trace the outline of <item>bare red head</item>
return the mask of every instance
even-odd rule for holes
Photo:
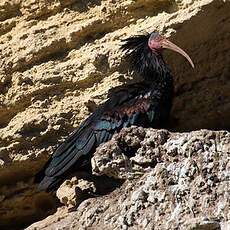
[[[152,32],[150,36],[148,41],[148,45],[151,50],[157,53],[161,52],[164,49],[169,49],[181,54],[183,56],[187,59],[193,68],[194,68],[194,65],[191,59],[187,53],[179,47],[174,44],[168,40],[163,36],[161,35],[157,32]]]

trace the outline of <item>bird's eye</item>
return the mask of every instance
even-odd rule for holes
[[[160,42],[161,41],[163,37],[161,35],[157,35],[154,40],[157,42]]]
[[[149,39],[148,46],[149,44],[149,48],[156,51],[157,49],[158,51],[161,50],[163,48],[161,42],[163,38],[159,33],[152,33]]]

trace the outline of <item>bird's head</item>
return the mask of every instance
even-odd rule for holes
[[[148,42],[148,47],[154,52],[158,53],[162,52],[163,49],[169,49],[174,51],[180,54],[186,58],[189,62],[192,67],[194,68],[194,66],[193,62],[187,53],[179,47],[173,43],[171,42],[165,37],[161,35],[157,32],[152,32],[149,37]]]
[[[122,46],[122,50],[127,51],[127,55],[131,64],[131,67],[136,70],[145,77],[152,76],[152,74],[156,75],[157,73],[162,74],[163,71],[168,71],[167,67],[163,61],[162,52],[164,49],[169,49],[174,51],[180,54],[186,58],[194,69],[194,65],[191,59],[187,53],[179,47],[171,42],[165,37],[157,32],[151,32],[153,33],[143,35],[139,35],[135,36],[125,39]]]

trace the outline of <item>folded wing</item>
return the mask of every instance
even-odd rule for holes
[[[54,190],[62,181],[71,169],[72,168],[76,169],[81,167],[86,161],[90,165],[90,160],[95,149],[98,145],[111,139],[114,133],[119,132],[124,127],[128,127],[132,125],[140,125],[146,122],[151,122],[154,120],[154,116],[157,103],[153,104],[150,98],[150,93],[145,91],[143,93],[138,87],[137,89],[133,88],[132,91],[128,90],[122,90],[117,93],[102,105],[71,134],[56,150],[45,165],[43,169],[36,175],[35,181],[40,182],[39,187],[40,190]]]

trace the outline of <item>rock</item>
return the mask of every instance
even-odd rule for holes
[[[158,160],[161,149],[159,148],[160,143],[164,143],[168,134],[167,130],[160,130],[155,133],[145,133],[142,127],[135,127],[135,129],[125,129],[120,132],[118,136],[116,133],[111,141],[101,145],[97,150],[94,155],[91,161],[92,165],[92,170],[95,175],[105,175],[113,177],[117,179],[129,179],[134,178],[143,174],[144,173],[143,169],[140,165],[155,165]],[[135,151],[137,151],[137,155],[132,156]],[[146,146],[152,147],[146,150]]]
[[[119,50],[120,40],[132,35],[157,29],[169,37],[188,52],[194,61],[196,68],[192,70],[184,59],[171,52],[165,52],[165,57],[175,76],[175,96],[170,129],[174,131],[189,131],[203,128],[219,130],[230,128],[229,111],[230,84],[228,79],[230,62],[229,55],[229,19],[230,5],[229,1],[219,0],[178,0],[174,1],[166,0],[131,1],[127,0],[92,0],[79,1],[67,0],[23,0],[2,0],[0,4],[0,168],[0,196],[1,204],[0,229],[22,228],[55,212],[58,205],[56,198],[38,193],[33,182],[33,176],[41,167],[59,143],[70,133],[102,102],[107,99],[110,88],[138,79],[138,77],[128,72],[123,53]],[[158,143],[146,153],[144,148],[139,148],[138,140],[142,140],[140,136],[131,139],[135,145],[124,139],[124,144],[135,152],[134,156],[127,157],[124,152],[116,153],[117,161],[113,160],[114,171],[110,169],[112,165],[104,164],[95,154],[95,174],[101,175],[105,173],[116,178],[131,179],[145,174],[148,167],[152,167],[158,162],[159,154]],[[181,151],[173,139],[168,148],[168,154],[175,156]],[[164,137],[154,137],[153,141],[167,139],[167,132],[163,130]],[[106,144],[103,157],[107,160],[113,159],[106,154]],[[201,144],[197,143],[189,155],[198,149]],[[212,179],[207,182],[212,185]],[[177,165],[172,165],[176,170]],[[137,147],[139,152],[135,153]]]
[[[230,133],[226,131],[212,131],[204,130],[185,133],[171,133],[165,130],[146,129],[138,127],[130,127],[132,128],[123,129],[120,134],[115,135],[109,142],[99,146],[93,159],[93,173],[100,174],[106,174],[109,176],[118,177],[126,180],[122,185],[111,193],[103,197],[90,198],[82,202],[76,210],[67,216],[62,214],[66,208],[63,207],[53,215],[44,220],[34,224],[27,228],[28,230],[37,229],[130,229],[191,229],[195,230],[208,229],[227,229],[230,216],[230,189],[229,178],[230,166],[229,162],[230,144]],[[119,145],[124,142],[137,148],[130,159],[126,156],[127,152]],[[136,164],[138,164],[141,173],[138,176],[130,178],[130,173],[137,172]],[[139,156],[145,148],[146,153],[151,152],[147,157],[149,159],[147,163],[145,159]],[[122,159],[125,159],[122,165],[118,159],[120,155]],[[127,163],[130,167],[122,167]],[[115,170],[117,173],[110,173]]]
[[[74,177],[70,180],[68,180],[64,181],[57,191],[56,194],[61,203],[65,204],[68,207],[74,207],[77,205],[77,201],[80,199],[83,194],[84,193],[88,192],[92,192],[92,193],[96,191],[96,189],[93,183],[94,182],[91,182],[81,179],[80,180],[75,177]]]

